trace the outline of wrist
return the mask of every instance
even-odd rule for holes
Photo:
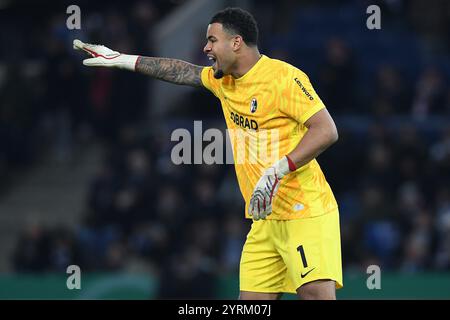
[[[296,170],[296,167],[294,162],[286,155],[276,162],[272,167],[274,167],[276,172],[280,179],[284,177],[286,175]]]
[[[294,161],[287,155],[285,156],[287,159],[288,163],[290,172],[296,171],[297,169],[297,167]]]
[[[118,59],[116,65],[118,68],[127,70],[131,71],[135,71],[137,62],[138,62],[139,56],[137,55],[133,55],[121,54],[120,56],[115,59]]]

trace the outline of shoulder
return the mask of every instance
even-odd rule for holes
[[[297,67],[287,62],[278,59],[268,58],[267,56],[267,66],[271,69],[273,73],[278,75],[284,78],[295,81],[295,78],[300,79],[308,78],[307,74],[303,71]]]

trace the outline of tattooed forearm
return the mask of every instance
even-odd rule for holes
[[[195,86],[193,87],[198,87],[202,86],[201,77],[201,72],[203,67],[199,66],[180,60],[167,58],[149,57],[139,57],[139,58],[136,64],[136,71],[149,76],[165,81],[177,84]]]

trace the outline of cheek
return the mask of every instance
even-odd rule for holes
[[[233,52],[230,48],[226,46],[227,47],[222,47],[220,50],[220,56],[221,60],[223,63],[227,63],[231,61],[233,56]]]
[[[229,57],[231,51],[232,51],[228,44],[226,43],[221,43],[221,44],[216,46],[215,50],[219,56],[220,55],[222,58]]]
[[[234,52],[227,52],[227,53],[223,59],[223,64],[226,69],[235,63],[235,57],[233,53]]]

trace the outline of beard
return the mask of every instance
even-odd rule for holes
[[[220,79],[224,76],[224,72],[220,69],[218,69],[218,70],[214,72],[214,78],[216,79]]]

